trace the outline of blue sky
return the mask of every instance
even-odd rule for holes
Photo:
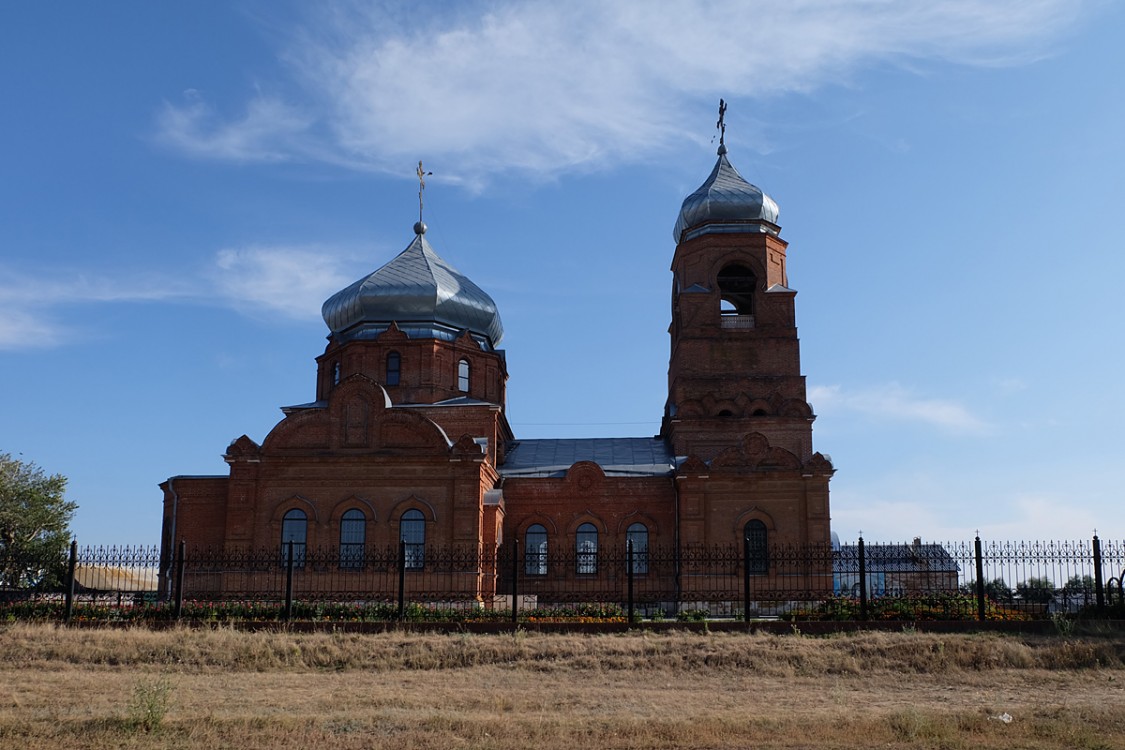
[[[833,456],[832,526],[843,538],[902,539],[1045,539],[1125,536],[1125,505],[1118,480],[1123,416],[1122,207],[1125,203],[1125,11],[1118,3],[1071,0],[712,2],[285,3],[241,2],[2,3],[0,22],[0,448],[68,476],[81,543],[142,544],[158,541],[162,481],[173,474],[223,474],[225,445],[243,433],[260,442],[282,415],[277,407],[313,398],[316,357],[326,344],[319,306],[331,293],[388,261],[410,242],[417,213],[416,161],[433,171],[426,189],[427,236],[437,251],[494,297],[506,325],[510,422],[521,437],[642,436],[656,433],[666,392],[672,230],[681,201],[710,173],[717,99],[726,98],[730,160],[779,203],[811,402],[816,412],[814,447]]]

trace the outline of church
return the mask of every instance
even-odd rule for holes
[[[487,601],[499,594],[497,553],[515,542],[522,588],[547,599],[576,581],[612,574],[599,558],[629,544],[639,557],[665,550],[677,561],[673,569],[634,564],[634,571],[668,579],[653,585],[682,594],[691,587],[679,562],[694,550],[751,545],[761,559],[752,572],[763,577],[790,575],[769,565],[767,549],[830,546],[829,482],[834,470],[829,458],[812,448],[813,415],[800,366],[794,289],[790,288],[776,202],[735,170],[722,137],[713,170],[683,204],[674,225],[671,260],[668,390],[660,431],[657,436],[584,439],[521,439],[506,421],[507,366],[500,313],[492,297],[433,250],[420,220],[407,247],[385,265],[331,296],[322,307],[329,343],[316,359],[315,398],[283,409],[284,417],[259,443],[244,434],[225,449],[226,475],[176,476],[164,482],[162,547],[167,560],[174,546],[226,551],[295,547],[299,565],[315,549],[329,549],[338,569],[363,569],[375,549],[403,549],[406,571],[424,572],[444,549],[467,551],[472,571],[446,584],[448,597]],[[814,570],[808,580],[788,584],[807,590],[831,589],[830,571]]]

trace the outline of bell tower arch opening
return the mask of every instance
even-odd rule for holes
[[[731,264],[724,267],[717,276],[717,284],[720,294],[720,315],[725,316],[752,316],[754,313],[755,295],[757,291],[757,278],[753,272],[745,266],[740,264]]]

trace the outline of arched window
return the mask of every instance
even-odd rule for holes
[[[425,519],[422,512],[416,509],[411,509],[403,513],[400,519],[400,540],[405,543],[405,567],[409,570],[418,570],[424,568],[425,552]]]
[[[340,525],[340,538],[339,551],[341,568],[352,569],[359,569],[364,567],[366,532],[366,516],[360,509],[350,509],[342,515]]]
[[[458,390],[464,393],[468,393],[470,389],[470,362],[466,359],[461,359],[458,364]]]
[[[281,550],[283,563],[287,562],[291,543],[293,555],[293,562],[295,567],[304,567],[307,542],[307,516],[305,512],[299,509],[291,509],[284,514],[282,523]]]
[[[401,357],[399,353],[393,351],[387,354],[386,361],[386,367],[385,384],[388,386],[396,386],[400,384],[401,368]]]
[[[539,524],[533,524],[525,531],[525,545],[524,550],[525,574],[530,575],[547,575],[547,550],[548,538],[546,528]]]
[[[648,528],[642,523],[638,522],[630,525],[627,530],[626,536],[627,544],[632,543],[632,573],[637,574],[646,574],[648,570]]]
[[[586,522],[580,525],[576,533],[576,572],[580,574],[597,574],[598,531],[594,524]]]
[[[718,283],[721,299],[721,316],[750,316],[754,314],[754,295],[757,285],[757,280],[752,271],[744,266],[735,264],[725,267],[718,275]]]
[[[341,379],[341,365],[338,361],[333,364],[332,371],[333,385],[338,385]]]
[[[769,564],[766,524],[757,519],[748,521],[744,529],[745,549],[747,572],[751,574],[764,574],[768,572]]]

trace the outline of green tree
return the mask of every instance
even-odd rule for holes
[[[1013,598],[1013,593],[1002,577],[998,577],[985,583],[985,588],[986,596],[992,600],[997,601],[1009,601]]]
[[[984,589],[986,597],[994,601],[1011,601],[1013,594],[1011,589],[1001,577],[997,577],[990,581],[986,581],[984,585]],[[976,587],[978,583],[974,580],[970,580],[967,584],[962,584],[961,589],[962,593],[975,597],[977,591]]]
[[[1047,577],[1030,577],[1025,582],[1017,584],[1016,589],[1016,594],[1025,601],[1042,603],[1052,601],[1055,592],[1053,583]]]
[[[1068,595],[1092,595],[1095,591],[1095,582],[1092,576],[1088,575],[1080,576],[1076,575],[1071,577],[1063,587],[1063,592]]]
[[[47,475],[34,463],[21,461],[6,453],[0,453],[0,588],[25,588],[56,585],[62,580],[69,540],[69,525],[77,506],[64,498],[67,479],[61,475]]]

